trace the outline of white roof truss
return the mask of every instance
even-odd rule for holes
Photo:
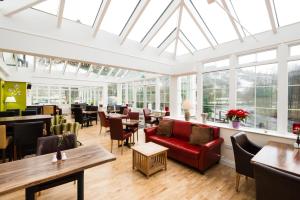
[[[111,0],[103,0],[102,3],[102,4],[99,11],[96,19],[94,24],[93,31],[93,37],[97,37],[96,36],[99,30],[104,17],[110,4]]]
[[[58,8],[57,19],[57,27],[60,28],[62,23],[63,15],[65,4],[65,0],[60,0],[59,9]]]
[[[4,15],[9,17],[20,12],[32,7],[46,0],[23,0],[23,1],[19,3],[19,7],[8,12],[4,14]]]

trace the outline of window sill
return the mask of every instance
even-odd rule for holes
[[[287,132],[283,133],[283,134],[276,131],[273,131],[261,129],[251,128],[245,127],[241,127],[238,129],[233,128],[230,124],[220,123],[212,122],[208,121],[205,123],[206,125],[215,126],[221,128],[237,131],[237,132],[242,131],[250,133],[252,133],[264,135],[276,137],[295,140],[296,139],[296,135]],[[192,119],[188,122],[200,124],[205,124],[200,120]],[[185,121],[186,120],[182,117],[164,117],[166,118]]]

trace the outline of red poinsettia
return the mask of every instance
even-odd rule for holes
[[[246,111],[242,109],[232,109],[228,111],[226,115],[228,120],[233,121],[244,121],[249,115],[250,114]]]

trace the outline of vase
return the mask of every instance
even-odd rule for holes
[[[236,129],[239,129],[240,125],[240,121],[232,121],[232,127]]]
[[[56,156],[57,160],[62,160],[62,154],[60,149],[58,146]]]
[[[190,119],[190,115],[189,111],[185,111],[184,116],[186,121],[189,121]]]
[[[208,115],[208,113],[203,113],[201,114],[202,122],[205,124],[206,123]]]

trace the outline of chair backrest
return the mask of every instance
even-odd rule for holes
[[[7,109],[6,111],[10,112],[14,112],[15,114],[15,116],[19,116],[20,114],[20,109]]]
[[[46,115],[54,115],[55,113],[55,106],[51,105],[47,105],[43,106],[43,114]]]
[[[8,117],[17,116],[16,113],[17,112],[9,111],[1,111],[0,113],[0,117]]]
[[[109,123],[106,117],[105,112],[101,111],[97,113],[99,113],[99,115],[101,126],[106,127],[110,126],[109,125]]]
[[[139,112],[130,112],[129,115],[129,119],[135,120],[139,120]]]
[[[111,139],[114,140],[121,140],[122,138],[123,130],[122,119],[120,118],[109,118],[110,130]]]
[[[6,130],[6,126],[4,125],[0,125],[0,149],[5,149],[7,145]]]
[[[257,163],[254,164],[254,170],[256,186],[256,200],[274,200],[278,199],[299,200],[299,193],[298,191],[300,187],[300,177],[284,172],[268,166]]]
[[[83,119],[83,115],[82,108],[74,108],[74,114],[75,122],[77,122],[82,123]]]
[[[54,125],[63,124],[61,123],[66,123],[66,118],[65,120],[64,116],[60,115],[54,115],[51,120],[51,124]]]
[[[77,122],[73,123],[63,123],[62,126],[63,128],[61,129],[65,132],[67,132],[74,133],[77,137],[78,135],[78,133],[80,128],[80,124]]]
[[[147,108],[144,108],[143,111],[144,116],[145,120],[149,120],[152,118],[150,117],[149,116],[151,112],[151,110]]]
[[[13,130],[13,134],[14,142],[18,147],[22,148],[22,146],[29,146],[33,149],[36,149],[37,139],[38,138],[43,136],[43,133],[44,125],[43,121],[38,121],[34,122],[14,123],[12,124]]]
[[[231,140],[234,154],[236,170],[239,173],[245,175],[249,177],[253,177],[253,167],[250,162],[250,161],[254,156],[253,154],[249,152],[249,141],[246,134],[244,132],[240,132],[236,134],[231,136]]]
[[[24,110],[26,111],[22,111],[21,114],[22,116],[26,116],[35,115],[37,114],[37,111],[35,110]]]
[[[43,137],[38,138],[37,144],[37,148],[36,155],[42,155],[51,153],[56,152],[58,148],[59,136],[55,135],[51,136]],[[75,134],[68,134],[63,136],[63,141],[61,147],[59,147],[61,151],[62,150],[66,150],[74,148],[78,147],[77,146],[77,139]]]

